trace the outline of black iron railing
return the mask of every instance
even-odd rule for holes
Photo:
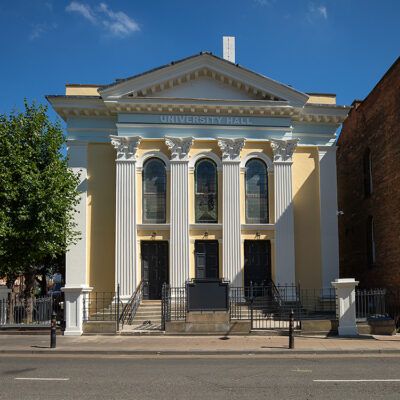
[[[285,329],[289,327],[289,315],[292,310],[294,314],[295,328],[298,328],[300,324],[300,305],[298,300],[297,289],[296,285],[276,285],[272,282],[265,285],[251,285],[243,287],[231,287],[230,294],[230,316],[232,320],[236,319],[251,320],[251,329]]]
[[[122,310],[121,303],[119,296],[119,285],[117,291],[118,292],[105,292],[95,291],[88,293],[84,294],[83,299],[83,322],[100,321],[114,321],[117,325],[117,329],[118,331],[119,318],[120,310]]]
[[[356,317],[360,319],[376,318],[380,318],[387,317],[388,313],[386,307],[386,294],[387,294],[385,289],[356,289]]]
[[[54,310],[56,312],[57,320],[60,325],[63,325],[64,315],[64,298],[62,294],[56,296],[52,295],[44,296],[35,296],[28,298],[24,298],[14,294],[9,294],[7,298],[8,299],[0,300],[0,326],[6,327],[9,326],[29,326],[33,327],[38,326],[50,326],[51,322],[51,315]]]
[[[135,291],[129,300],[125,305],[122,310],[122,312],[119,318],[119,321],[122,326],[125,324],[131,324],[141,303],[143,299],[143,291],[144,285],[143,280],[141,280]]]
[[[186,287],[172,287],[168,284],[164,283],[162,289],[162,303],[161,307],[162,313],[162,329],[166,330],[165,329],[165,322],[182,320],[186,320],[186,316],[187,304],[186,305],[187,298]]]
[[[312,319],[336,319],[336,297],[334,288],[322,288],[314,289],[300,288],[299,284],[298,289],[299,302],[301,305],[301,320]]]

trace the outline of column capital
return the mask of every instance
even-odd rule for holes
[[[119,136],[109,135],[111,143],[117,151],[117,156],[116,161],[128,161],[135,162],[136,158],[137,150],[141,140],[140,136],[129,137],[123,136]]]
[[[274,163],[292,163],[293,161],[292,157],[295,150],[300,139],[270,139],[270,143],[273,151],[274,157]]]
[[[244,146],[245,142],[245,138],[238,138],[234,139],[226,138],[217,138],[218,146],[220,147],[222,154],[222,162],[236,162],[240,161],[240,153]]]
[[[171,161],[189,161],[189,155],[190,149],[194,142],[194,137],[179,138],[175,137],[170,137],[164,136],[165,142],[171,153]]]

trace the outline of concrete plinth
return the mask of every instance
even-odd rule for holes
[[[355,287],[360,283],[352,278],[347,279],[336,279],[332,284],[335,288],[336,292],[337,304],[337,317],[339,321],[339,325],[338,332],[339,336],[358,336],[356,321]]]
[[[250,321],[230,321],[229,311],[208,311],[206,312],[191,312],[187,313],[186,321],[172,321],[166,323],[165,330],[167,334],[213,334],[224,335],[232,333],[237,334],[247,334],[251,331]]]

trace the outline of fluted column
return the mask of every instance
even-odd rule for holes
[[[116,168],[116,201],[115,250],[115,286],[120,283],[120,296],[122,301],[127,301],[135,290],[138,283],[137,278],[136,221],[136,154],[141,138],[139,137],[128,137],[110,136],[112,145],[117,149]]]
[[[222,246],[223,264],[223,277],[231,282],[232,286],[242,287],[243,283],[242,277],[241,252],[241,230],[240,207],[240,154],[245,142],[245,138],[232,139],[218,138],[218,144],[222,152],[223,184],[222,190],[223,224],[223,242]]]
[[[292,185],[292,166],[293,160],[292,156],[299,139],[284,140],[272,139],[270,141],[274,156],[274,187],[275,209],[275,280],[277,284],[295,284],[295,254],[294,231],[293,190]]]
[[[190,245],[189,238],[189,189],[188,174],[189,152],[194,141],[193,137],[183,138],[165,137],[165,142],[171,153],[170,167],[171,187],[171,192],[170,231],[170,282],[171,286],[183,286],[186,280],[190,279],[190,264],[189,249]]]

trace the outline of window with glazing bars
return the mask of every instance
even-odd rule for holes
[[[165,164],[160,159],[152,158],[147,161],[144,165],[143,170],[143,223],[166,223],[166,171]]]
[[[218,223],[218,202],[217,200],[218,196],[217,169],[215,163],[209,159],[202,159],[195,165],[195,223]]]
[[[245,182],[246,223],[268,223],[269,219],[268,200],[268,179],[267,168],[264,162],[258,159],[252,159],[246,163]]]

